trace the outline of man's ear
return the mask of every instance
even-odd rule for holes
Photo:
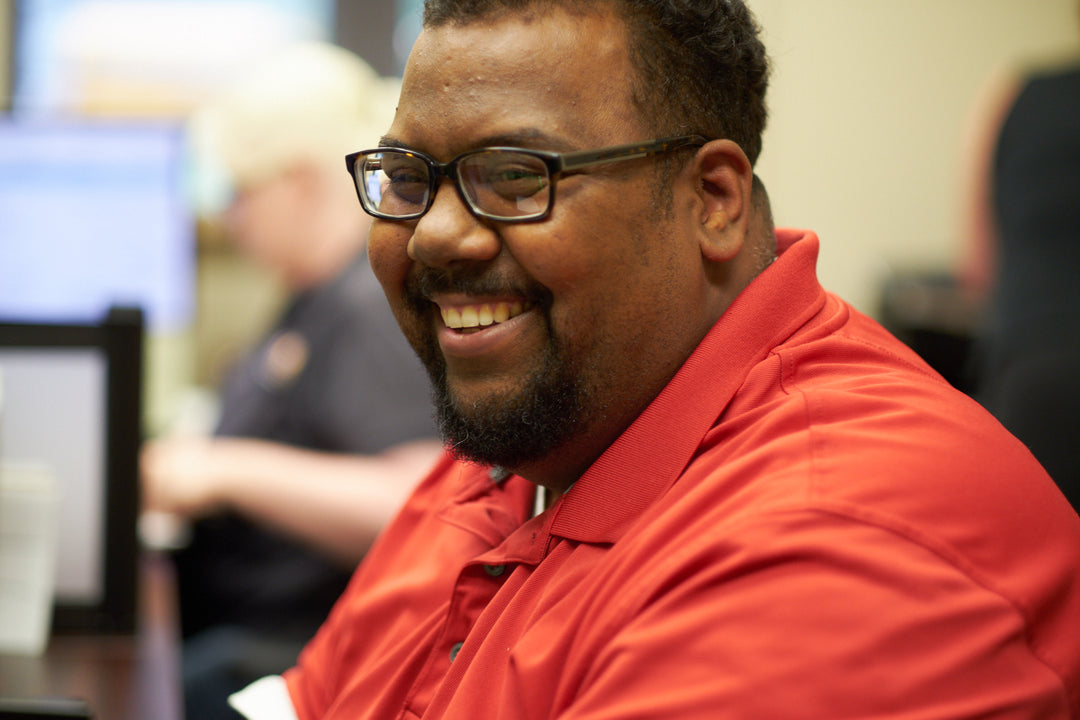
[[[695,160],[697,188],[701,202],[699,242],[703,256],[711,262],[726,262],[735,258],[741,250],[747,235],[751,210],[752,167],[744,152],[737,144],[729,140],[713,140],[701,148]]]

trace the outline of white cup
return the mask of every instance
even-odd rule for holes
[[[43,652],[48,642],[52,619],[58,546],[60,496],[54,470],[47,464],[5,461],[0,466],[0,653],[38,655]]]

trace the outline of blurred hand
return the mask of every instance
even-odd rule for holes
[[[193,436],[178,436],[149,441],[144,444],[140,457],[143,510],[166,513],[188,518],[196,518],[208,515],[219,509],[223,499],[221,459],[216,451],[214,438]]]

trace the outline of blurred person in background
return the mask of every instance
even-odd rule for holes
[[[967,288],[986,304],[983,322],[977,333],[973,379],[976,398],[1032,450],[1076,509],[1080,507],[1080,258],[1080,54],[1056,65],[999,72],[990,80],[975,108],[972,148],[967,162],[968,200],[968,249],[960,275]]]
[[[186,714],[188,718],[235,717],[224,698],[257,677],[287,668],[324,618],[374,537],[439,451],[426,376],[398,328],[367,260],[365,246],[369,223],[342,168],[342,156],[359,143],[372,146],[392,115],[397,83],[377,76],[359,57],[332,45],[301,45],[269,61],[192,119],[192,138],[198,153],[216,156],[235,190],[222,218],[224,231],[241,252],[276,274],[291,297],[270,330],[229,373],[220,392],[220,416],[212,437],[168,436],[147,443],[141,457],[145,510],[191,520],[189,542],[175,553],[180,598]]]

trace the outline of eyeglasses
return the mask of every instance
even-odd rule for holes
[[[705,144],[709,141],[700,135],[685,135],[599,149],[560,153],[505,147],[478,148],[461,154],[444,164],[420,152],[398,148],[382,147],[346,155],[346,166],[354,180],[359,199],[365,211],[374,217],[393,220],[409,220],[421,217],[431,208],[442,177],[451,179],[459,195],[475,216],[508,223],[540,220],[548,216],[554,203],[556,179],[597,165],[630,160]]]

